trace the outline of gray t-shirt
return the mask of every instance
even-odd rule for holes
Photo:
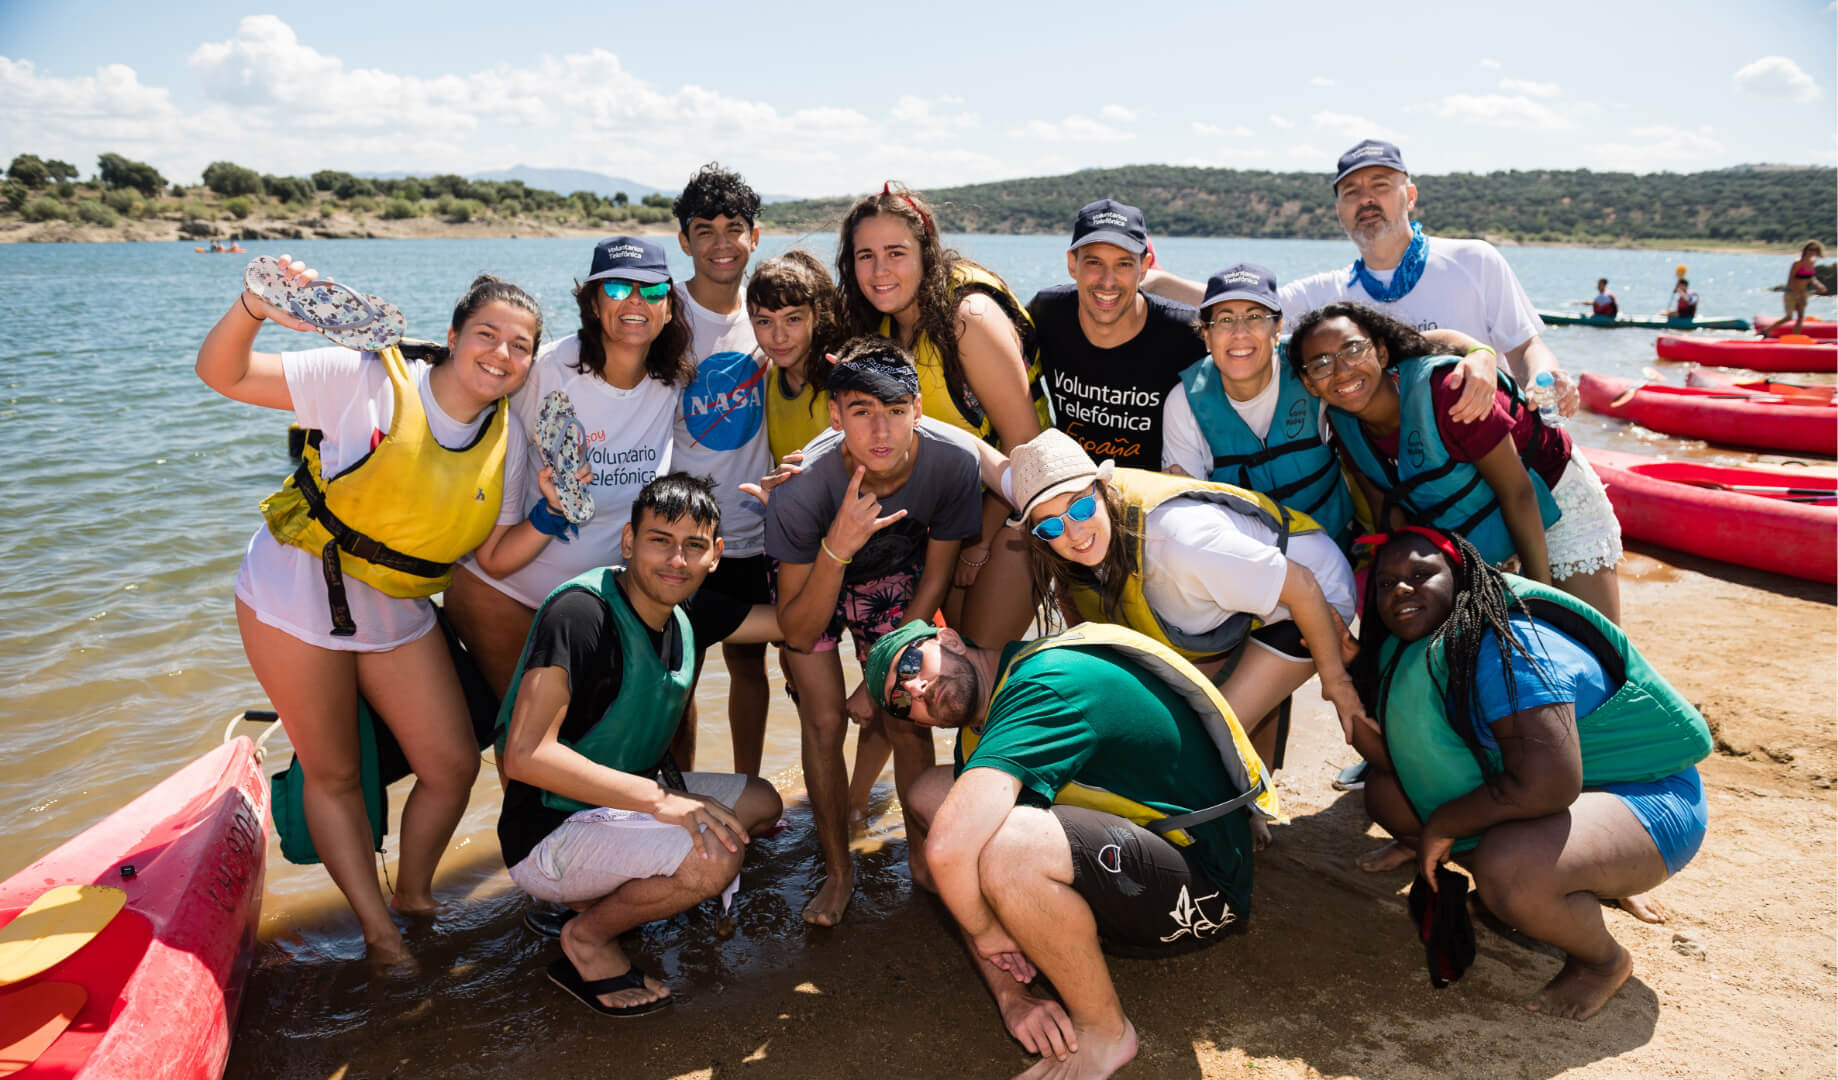
[[[978,536],[981,526],[981,489],[977,453],[964,432],[923,416],[916,429],[918,444],[912,473],[901,489],[880,498],[882,516],[904,508],[908,515],[873,534],[844,570],[844,581],[854,584],[922,567],[927,540],[970,540]],[[784,563],[807,564],[817,561],[821,542],[836,517],[853,475],[843,453],[842,432],[831,430],[817,437],[806,447],[802,471],[773,491],[766,515],[765,550],[770,557]]]

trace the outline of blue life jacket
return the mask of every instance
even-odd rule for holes
[[[1352,538],[1353,504],[1333,450],[1321,438],[1318,403],[1279,356],[1274,377],[1278,383],[1278,399],[1270,431],[1261,440],[1246,424],[1226,395],[1220,374],[1210,356],[1201,359],[1180,373],[1188,403],[1214,457],[1207,479],[1262,493],[1274,501],[1310,516],[1344,549]]]
[[[1395,504],[1413,523],[1432,525],[1464,535],[1489,563],[1499,563],[1517,552],[1494,493],[1474,464],[1453,459],[1444,443],[1436,423],[1432,387],[1459,359],[1443,355],[1401,359],[1395,366],[1401,398],[1399,457],[1395,461],[1375,450],[1356,416],[1339,409],[1329,409],[1330,424],[1353,466],[1382,491],[1384,503],[1375,516],[1382,529],[1389,521],[1388,510]],[[1562,516],[1543,477],[1528,466],[1527,471],[1536,495],[1543,527],[1547,529]],[[1501,370],[1497,384],[1523,406],[1525,398],[1512,378]]]

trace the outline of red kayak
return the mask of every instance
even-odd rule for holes
[[[1631,380],[1585,373],[1578,380],[1583,406],[1596,413],[1631,420],[1659,433],[1726,444],[1790,452],[1838,456],[1838,409],[1831,402],[1815,403],[1800,399],[1759,395],[1750,392],[1639,384]]]
[[[22,981],[0,989],[0,1015],[20,1010],[39,991],[80,986],[82,1005],[66,1029],[28,1065],[20,1076],[133,1080],[217,1080],[223,1073],[243,985],[252,957],[264,883],[269,793],[253,742],[243,736],[221,745],[78,836],[0,884],[0,929],[53,886],[107,885],[126,893],[126,905],[70,957]]]
[[[1838,341],[1830,343],[1801,343],[1779,342],[1768,339],[1702,339],[1662,335],[1656,339],[1656,350],[1660,359],[1773,372],[1838,372]]]
[[[1779,337],[1785,334],[1794,333],[1792,319],[1768,317],[1757,315],[1752,321],[1753,328],[1771,338]],[[1838,339],[1838,322],[1827,320],[1807,318],[1798,333],[1819,340],[1831,340]]]
[[[1765,379],[1751,379],[1700,369],[1692,369],[1687,373],[1686,384],[1691,387],[1787,398],[1808,403],[1831,403],[1838,392],[1838,386],[1801,384]]]
[[[1584,451],[1604,482],[1625,536],[1717,560],[1826,583],[1838,582],[1838,478],[1777,469],[1751,469],[1665,461],[1642,455],[1588,447]]]

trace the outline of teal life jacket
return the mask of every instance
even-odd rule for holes
[[[1570,635],[1586,648],[1602,666],[1615,692],[1595,710],[1576,718],[1585,789],[1607,784],[1649,782],[1667,777],[1708,757],[1714,742],[1702,715],[1631,645],[1624,632],[1592,607],[1560,590],[1510,574],[1505,576],[1512,594],[1538,622]],[[1421,821],[1437,808],[1484,785],[1481,766],[1449,720],[1448,700],[1453,694],[1470,694],[1471,687],[1448,687],[1447,659],[1434,634],[1407,645],[1389,638],[1381,651],[1381,721],[1394,771]],[[1455,845],[1457,851],[1471,849],[1479,837],[1466,837]],[[1497,749],[1486,751],[1492,767],[1498,770],[1502,759]]]
[[[1230,403],[1217,368],[1209,356],[1185,369],[1180,375],[1189,405],[1214,457],[1208,479],[1260,492],[1280,504],[1308,515],[1344,548],[1352,541],[1353,503],[1332,449],[1323,441],[1319,423],[1319,404],[1279,356],[1273,376],[1278,384],[1278,398],[1270,432],[1260,440]]]
[[[1376,451],[1356,416],[1339,409],[1329,409],[1330,424],[1353,466],[1382,491],[1385,506],[1374,509],[1379,528],[1389,525],[1389,507],[1400,506],[1412,523],[1433,525],[1465,536],[1490,564],[1502,562],[1517,552],[1494,493],[1474,464],[1453,459],[1437,428],[1432,386],[1459,358],[1430,356],[1402,359],[1396,364],[1402,412],[1397,461]],[[1542,526],[1547,529],[1562,516],[1545,480],[1528,465],[1527,469],[1538,503]],[[1509,375],[1500,371],[1497,384],[1523,406],[1524,396]]]
[[[654,649],[648,628],[636,614],[615,582],[623,567],[604,567],[590,570],[559,585],[542,602],[498,714],[495,729],[495,746],[501,756],[534,636],[535,624],[558,596],[571,589],[584,589],[603,599],[612,614],[623,668],[619,691],[599,720],[580,738],[562,743],[601,766],[648,776],[657,770],[679,725],[693,685],[695,670],[694,634],[682,607],[673,607],[664,634],[662,659]],[[544,806],[573,813],[590,807],[586,804],[545,790],[541,796]]]

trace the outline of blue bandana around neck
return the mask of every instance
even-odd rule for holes
[[[1420,223],[1412,222],[1412,238],[1395,272],[1389,285],[1382,284],[1367,270],[1363,258],[1355,260],[1347,285],[1360,284],[1373,300],[1382,303],[1395,302],[1409,293],[1419,281],[1427,261],[1427,244]]]

